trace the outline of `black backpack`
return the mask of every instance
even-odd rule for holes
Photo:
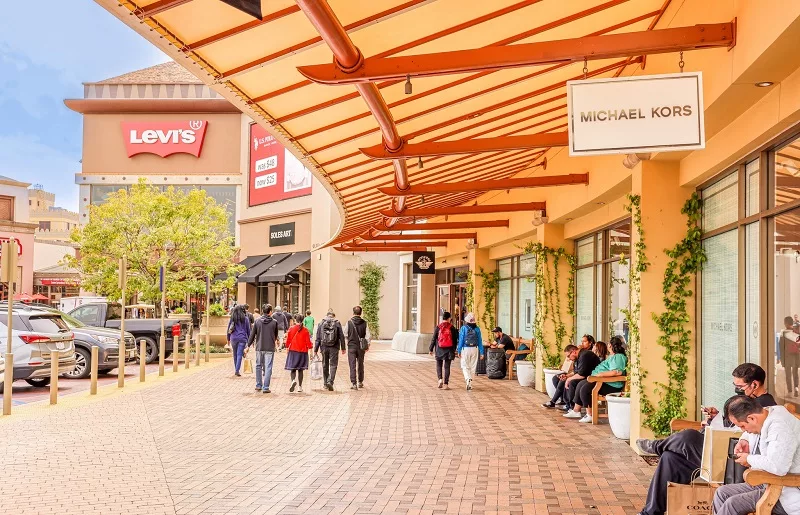
[[[336,327],[335,320],[331,319],[326,319],[328,320],[323,321],[321,329],[322,331],[321,340],[323,345],[330,346],[336,346],[337,342],[336,333]]]

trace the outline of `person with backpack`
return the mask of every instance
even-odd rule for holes
[[[278,328],[277,323],[272,316],[272,304],[264,304],[261,317],[256,320],[247,342],[248,348],[254,345],[256,354],[256,365],[255,369],[256,381],[256,391],[260,390],[264,393],[271,393],[270,388],[271,377],[274,357],[278,335]]]
[[[335,313],[330,309],[325,317],[317,327],[314,350],[315,357],[321,349],[322,355],[324,389],[330,391],[334,390],[333,386],[338,366],[338,359],[337,347],[341,349],[341,354],[345,355],[345,340],[343,330],[341,324],[335,317]]]
[[[363,388],[364,374],[364,360],[365,354],[369,349],[371,337],[367,322],[361,317],[362,313],[362,306],[355,306],[353,309],[353,316],[347,323],[344,328],[344,336],[347,343],[348,360],[349,364],[351,385],[351,390],[357,390]]]
[[[284,350],[285,346],[285,340],[286,332],[289,327],[289,321],[287,315],[282,310],[280,306],[276,306],[272,318],[276,321],[278,330],[278,351]]]
[[[456,355],[461,358],[461,365],[468,391],[472,390],[472,381],[476,374],[478,359],[483,360],[485,353],[480,329],[477,325],[474,313],[469,312],[464,319],[465,324],[461,327]]]
[[[436,365],[439,389],[449,390],[449,381],[451,365],[452,361],[455,357],[455,350],[458,343],[458,334],[451,322],[451,314],[446,311],[442,315],[442,322],[435,327],[429,349],[429,353],[432,357],[435,351]]]
[[[285,370],[290,370],[291,384],[289,391],[293,393],[297,387],[299,392],[302,392],[303,378],[303,371],[308,369],[309,365],[309,360],[308,351],[312,349],[310,334],[306,327],[302,324],[303,316],[297,313],[294,319],[297,323],[290,328],[287,334],[287,357],[285,365]]]
[[[229,322],[227,332],[227,340],[232,352],[234,364],[235,376],[241,376],[240,371],[243,358],[243,353],[251,332],[251,325],[243,306],[239,305],[233,309]]]

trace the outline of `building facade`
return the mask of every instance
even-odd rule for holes
[[[34,232],[37,226],[29,221],[28,188],[31,184],[18,181],[8,177],[0,176],[0,241],[16,240],[18,248],[17,279],[15,283],[15,294],[31,293],[33,287],[34,257]],[[8,289],[4,283],[0,287],[0,300],[8,300]]]

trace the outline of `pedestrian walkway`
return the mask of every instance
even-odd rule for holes
[[[90,402],[73,402],[55,407],[30,405],[18,409],[13,416],[0,418],[0,505],[3,513],[247,514],[424,513],[634,514],[643,504],[652,470],[622,442],[614,438],[607,427],[578,424],[539,407],[545,396],[511,381],[479,379],[471,393],[464,390],[459,368],[454,364],[450,391],[437,390],[433,359],[391,351],[387,345],[374,345],[367,357],[365,390],[350,391],[346,359],[341,359],[334,393],[321,390],[321,381],[306,381],[304,394],[289,394],[289,374],[282,369],[285,353],[277,354],[271,395],[253,391],[253,376],[234,377],[228,362],[202,367],[183,377]]]

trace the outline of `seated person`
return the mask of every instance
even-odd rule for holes
[[[604,342],[595,342],[591,335],[586,335],[582,338],[581,345],[577,359],[573,368],[573,375],[569,377],[565,383],[565,389],[564,396],[565,402],[564,411],[568,412],[572,409],[575,390],[576,385],[582,380],[590,376],[592,371],[604,360],[607,355],[607,344]]]
[[[495,341],[491,344],[490,348],[498,348],[502,349],[506,351],[515,351],[515,346],[512,339],[508,335],[504,334],[500,327],[495,327],[493,330]]]
[[[660,459],[649,488],[645,507],[639,515],[662,515],[666,512],[667,490],[667,482],[690,484],[693,471],[701,467],[704,437],[702,431],[688,429],[673,434],[664,439],[656,440],[639,439],[635,442],[641,453],[647,455],[658,455]],[[766,372],[760,366],[750,363],[745,363],[736,367],[732,373],[735,394],[752,398],[760,405],[764,407],[777,405],[774,399],[765,388]],[[705,415],[704,426],[719,421],[725,426],[732,427],[732,423],[722,416],[716,408],[710,407],[704,410]]]
[[[761,470],[780,477],[790,473],[800,473],[800,421],[783,406],[762,407],[755,399],[744,396],[738,396],[730,401],[728,408],[728,416],[731,422],[744,432],[735,449],[736,462],[753,470]],[[746,515],[755,511],[757,504],[765,490],[764,486],[752,486],[745,483],[719,486],[715,494],[713,504],[713,513],[720,515]],[[783,515],[800,513],[800,488],[792,487],[784,487],[776,504],[772,510],[772,514]]]
[[[605,377],[624,376],[627,366],[627,358],[622,338],[615,336],[610,340],[611,354],[591,372],[590,376]],[[587,379],[583,379],[576,386],[573,410],[562,416],[566,418],[579,418],[581,423],[592,423],[592,391],[595,383],[590,383]],[[621,392],[626,384],[622,381],[615,381],[602,384],[599,390],[599,395],[604,395]],[[581,417],[581,411],[584,407],[587,414]]]
[[[565,355],[565,359],[561,367],[562,373],[553,376],[552,381],[556,388],[555,394],[549,402],[542,404],[543,408],[552,408],[565,405],[564,394],[566,382],[569,377],[574,375],[573,368],[574,362],[577,358],[579,351],[578,347],[574,345],[567,345],[564,350]]]

